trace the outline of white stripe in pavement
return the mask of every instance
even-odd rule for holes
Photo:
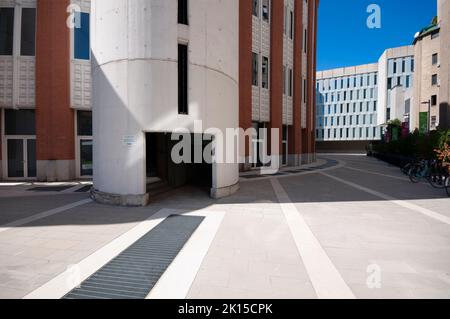
[[[345,168],[351,170],[367,173],[380,176],[386,177],[394,179],[396,179],[404,181],[409,181],[409,179],[404,177],[395,176],[386,174],[383,174],[375,172],[368,170],[364,170],[350,167],[346,166]]]
[[[437,213],[433,211],[420,206],[416,205],[404,200],[399,200],[391,196],[371,189],[360,185],[326,173],[321,172],[321,174],[342,183],[362,191],[405,208],[409,209],[422,214],[426,216],[449,225],[450,225],[450,218],[441,214]]]
[[[201,216],[205,216],[205,219],[195,232],[152,290],[146,299],[186,299],[193,283],[222,222],[225,216],[225,212],[205,212],[199,211],[187,215]],[[184,216],[187,214],[180,213]]]
[[[155,292],[148,297],[153,298],[175,298],[185,299],[200,267],[206,253],[224,216],[224,212],[210,211],[204,211],[184,212],[173,210],[163,209],[120,236],[75,265],[73,265],[65,271],[42,286],[24,297],[24,299],[59,299],[63,297],[91,276],[100,269],[171,215],[178,214],[185,216],[205,216],[205,219],[188,242],[182,252],[173,263],[154,288]],[[207,241],[202,243],[197,242],[198,239]],[[181,265],[184,261],[189,263]],[[192,249],[198,249],[198,251],[192,251]]]
[[[319,242],[296,207],[292,202],[280,183],[276,178],[271,180],[272,185],[290,229],[312,284],[319,299],[355,299],[355,296],[340,274]]]
[[[61,213],[66,211],[92,202],[91,198],[79,201],[57,208],[44,212],[25,218],[16,221],[0,226],[0,233],[10,230],[17,227],[31,223],[35,221]]]

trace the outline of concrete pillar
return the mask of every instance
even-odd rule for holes
[[[172,132],[179,129],[186,129],[192,132],[196,121],[202,121],[203,129],[217,128],[223,131],[227,128],[235,128],[239,126],[238,91],[238,66],[239,62],[238,29],[239,0],[189,1],[189,26],[177,24],[177,0],[95,0],[92,5],[91,22],[93,73],[94,197],[100,201],[123,205],[145,205],[149,199],[146,193],[146,153],[145,132]],[[230,164],[218,164],[213,166],[213,187],[210,194],[214,197],[222,197],[230,194],[238,188],[238,162]],[[189,115],[178,114],[178,63],[178,43],[189,44]]]

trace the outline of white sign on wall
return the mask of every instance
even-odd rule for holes
[[[132,146],[136,143],[136,137],[133,135],[127,135],[123,137],[123,142],[127,147],[131,147]]]

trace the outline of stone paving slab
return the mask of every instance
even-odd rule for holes
[[[25,218],[59,207],[85,199],[90,197],[86,194],[61,194],[59,195],[55,195],[50,198],[46,196],[30,196],[15,198],[0,197],[0,226]]]
[[[67,269],[71,265],[77,263],[120,236],[161,209],[225,211],[225,217],[191,288],[188,298],[318,298],[269,179],[243,182],[240,192],[228,198],[217,200],[210,199],[204,190],[188,187],[166,194],[146,208],[121,208],[91,203],[0,233],[0,298],[21,298]],[[450,226],[426,216],[315,172],[306,175],[284,176],[278,180],[297,210],[301,215],[338,271],[357,298],[450,298]],[[426,184],[413,185],[403,179],[398,169],[373,159],[359,156],[331,156],[327,159],[347,162],[347,166],[360,170],[370,170],[400,178],[368,174],[339,167],[326,173],[335,176],[447,216],[450,200]],[[70,194],[15,197],[13,190],[9,198],[0,196],[0,225],[84,199],[87,194]],[[367,272],[369,264],[379,266],[381,271],[381,289],[369,289],[366,282],[371,274]]]

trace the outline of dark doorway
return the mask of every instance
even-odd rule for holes
[[[158,192],[162,189],[167,190],[180,187],[187,185],[193,185],[201,188],[209,193],[212,186],[212,164],[207,163],[201,155],[201,162],[195,164],[195,151],[202,153],[211,141],[204,141],[202,135],[190,134],[191,145],[190,149],[191,155],[191,160],[180,164],[175,163],[172,159],[172,150],[180,141],[172,141],[171,137],[171,133],[146,133],[146,147],[147,153],[146,160],[147,182],[150,195],[156,190]]]

